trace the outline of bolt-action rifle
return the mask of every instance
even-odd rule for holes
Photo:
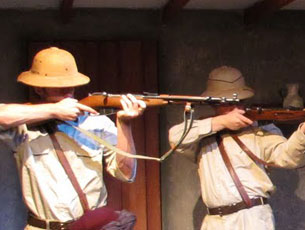
[[[282,121],[305,120],[305,111],[302,109],[296,109],[270,108],[266,108],[258,106],[254,107],[243,107],[237,104],[241,101],[237,98],[237,94],[233,94],[232,98],[218,97],[207,97],[195,96],[177,95],[159,94],[161,95],[150,93],[144,93],[140,95],[134,94],[135,98],[142,100],[146,103],[147,107],[155,107],[169,105],[180,105],[201,105],[208,104],[214,106],[218,106],[226,108],[229,106],[238,106],[246,111],[245,115],[252,120]],[[109,94],[105,92],[99,93],[94,93],[85,98],[80,100],[79,102],[93,108],[103,107],[114,108],[122,108],[120,102],[121,94]]]
[[[232,98],[218,97],[210,97],[192,96],[176,95],[160,94],[160,95],[152,93],[144,93],[142,94],[133,94],[137,99],[142,100],[146,103],[147,107],[152,107],[163,106],[171,104],[184,104],[189,103],[193,105],[202,104],[231,104],[239,102],[238,96],[234,94]],[[120,101],[122,94],[109,94],[105,92],[95,93],[91,94],[87,97],[80,100],[79,102],[93,108],[101,107],[118,108],[122,108]]]

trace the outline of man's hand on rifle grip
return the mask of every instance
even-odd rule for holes
[[[232,109],[234,110],[228,112],[224,114],[219,115],[212,118],[212,131],[216,132],[225,129],[234,130],[238,130],[253,124],[253,121],[244,116],[245,112],[244,110],[236,108]]]

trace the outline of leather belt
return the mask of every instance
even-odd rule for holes
[[[72,223],[72,221],[70,222],[65,222],[49,221],[49,222],[39,219],[36,217],[30,214],[28,216],[27,223],[32,226],[35,227],[43,229],[52,230],[66,230],[70,229],[68,227],[70,223]]]
[[[268,202],[267,198],[259,197],[260,198],[255,198],[251,199],[252,203],[252,206],[250,207],[248,207],[243,201],[238,203],[235,203],[231,205],[218,207],[216,208],[207,208],[207,211],[209,215],[219,215],[221,216],[230,214],[234,213],[243,209],[245,209],[260,205],[268,204]]]

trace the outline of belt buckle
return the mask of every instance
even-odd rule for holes
[[[53,223],[49,224],[50,228],[50,230],[66,230],[67,229],[65,223],[59,222],[55,223],[57,222],[51,222]]]

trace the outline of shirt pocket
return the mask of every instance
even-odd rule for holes
[[[81,168],[81,165],[85,165],[86,167],[91,168],[94,170],[101,170],[103,161],[103,153],[102,149],[94,150],[89,150],[87,151],[82,148],[80,150],[76,151],[74,150],[75,155],[77,163],[78,165],[79,163]]]
[[[30,141],[28,145],[29,145],[29,152],[35,159],[40,160],[46,160],[46,158],[48,158],[53,154],[51,154],[53,149],[54,149],[52,144],[48,137],[44,136],[40,137],[40,138]]]
[[[102,148],[96,149],[91,149],[85,146],[81,146],[78,150],[75,151],[76,156],[82,158],[88,158],[94,160],[96,158],[102,158],[103,154],[103,150]]]

